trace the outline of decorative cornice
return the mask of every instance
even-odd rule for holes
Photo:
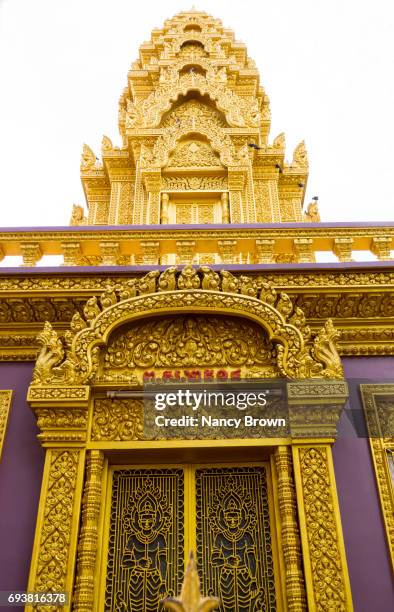
[[[316,332],[326,318],[331,317],[341,334],[338,344],[338,350],[341,356],[378,355],[394,355],[394,297],[390,289],[394,282],[394,274],[390,267],[383,270],[369,269],[336,271],[328,269],[314,270],[310,268],[296,271],[264,269],[251,266],[241,266],[239,271],[233,271],[234,276],[266,281],[279,290],[285,291],[296,305],[302,309],[312,330]],[[81,313],[86,300],[103,292],[108,284],[123,285],[132,279],[139,280],[143,273],[128,269],[127,274],[120,275],[118,269],[104,275],[94,271],[81,270],[78,274],[53,273],[49,275],[37,269],[36,274],[25,275],[22,269],[17,276],[0,275],[0,361],[30,361],[35,359],[38,351],[37,334],[42,327],[42,322],[48,319],[61,336],[76,312]],[[182,246],[183,260],[186,256],[183,247],[191,248],[191,241],[178,241],[176,247],[177,253]],[[192,249],[188,257],[195,256],[195,240]]]

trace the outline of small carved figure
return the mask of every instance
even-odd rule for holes
[[[123,568],[130,568],[128,587],[128,609],[137,612],[157,612],[160,601],[166,593],[168,541],[167,543],[167,534],[171,521],[171,517],[167,502],[160,490],[156,488],[148,481],[145,486],[145,490],[141,488],[135,495],[131,496],[123,516],[123,525],[128,538],[124,549],[121,563]]]
[[[316,200],[312,200],[308,205],[307,209],[304,213],[304,221],[307,222],[317,223],[321,221],[320,215],[319,213],[318,204]]]
[[[80,164],[81,171],[88,171],[94,169],[96,164],[96,157],[92,150],[88,145],[84,144],[83,146],[83,150],[81,158],[81,166]]]
[[[73,226],[83,225],[87,223],[87,219],[84,214],[84,210],[82,206],[75,204],[73,204],[72,213],[70,220],[70,225]]]

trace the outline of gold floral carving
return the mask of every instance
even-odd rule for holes
[[[143,401],[137,399],[117,400],[107,399],[96,399],[94,403],[91,439],[94,441],[115,441],[138,440],[143,438]]]
[[[321,446],[308,446],[293,449],[297,459],[295,469],[299,479],[303,506],[305,515],[305,525],[307,548],[304,553],[310,565],[313,595],[309,588],[307,576],[308,596],[308,604],[310,608],[327,612],[348,612],[353,609],[352,605],[342,538],[339,513],[334,512],[337,505],[333,475],[329,468],[330,457],[328,455],[331,451],[329,447]]]
[[[223,190],[228,188],[227,177],[201,177],[197,176],[187,177],[170,177],[165,176],[163,179],[163,188],[170,190]]]
[[[302,564],[302,557],[300,537],[298,526],[297,507],[295,489],[292,470],[293,471],[291,451],[289,447],[277,447],[275,454],[275,461],[278,484],[278,495],[280,518],[283,552],[285,564],[286,588],[287,605],[289,612],[300,612],[306,609],[306,599],[305,588]]]
[[[11,404],[12,392],[11,390],[0,390],[0,458],[1,460],[2,451],[5,437],[7,428],[9,413]]]
[[[93,610],[94,598],[95,576],[99,522],[101,499],[101,484],[104,462],[104,455],[101,451],[93,450],[88,453],[87,460],[86,479],[82,504],[82,525],[79,539],[77,567],[73,608],[73,612],[89,612]]]
[[[260,115],[256,99],[242,98],[227,87],[226,82],[223,78],[224,73],[212,65],[206,75],[193,72],[179,76],[178,72],[174,70],[167,74],[165,81],[151,94],[139,104],[129,101],[127,106],[126,121],[126,128],[140,128],[155,127],[159,125],[162,115],[171,108],[171,100],[186,94],[191,90],[199,92],[202,96],[208,94],[211,99],[215,101],[219,110],[225,113],[228,124],[234,127],[256,127],[259,123]]]
[[[173,128],[178,126],[183,121],[191,119],[195,121],[200,118],[203,121],[209,121],[215,124],[219,127],[223,128],[227,127],[227,123],[223,115],[214,108],[197,100],[188,100],[168,113],[168,115],[161,121],[161,127],[166,128]]]
[[[44,505],[42,518],[39,522],[38,540],[36,545],[37,555],[36,563],[32,564],[34,570],[28,590],[34,591],[57,592],[67,591],[72,585],[68,584],[69,564],[73,561],[70,557],[71,534],[75,517],[73,516],[80,454],[81,450],[65,449],[52,449],[47,452],[48,475],[46,480],[47,486],[43,500]],[[55,612],[59,608],[55,606],[38,606],[31,607],[38,612]]]
[[[168,165],[168,168],[175,167],[193,167],[220,166],[220,159],[212,150],[208,143],[197,141],[189,141],[184,143],[179,144],[174,152],[170,157]]]
[[[219,311],[255,320],[265,330],[276,345],[276,363],[282,376],[291,378],[338,377],[342,375],[339,358],[334,341],[337,334],[329,321],[313,341],[313,347],[309,346],[310,332],[301,309],[295,308],[287,294],[277,295],[274,289],[263,281],[257,282],[242,276],[237,278],[227,271],[220,272],[216,290],[205,290],[200,287],[209,285],[213,272],[205,267],[199,271],[188,265],[180,271],[170,269],[164,272],[152,271],[138,281],[134,279],[124,285],[109,287],[99,300],[91,297],[84,309],[84,319],[77,313],[72,319],[71,328],[65,335],[65,346],[50,324],[46,323],[39,339],[42,346],[33,375],[33,385],[46,384],[85,384],[96,376],[99,361],[100,347],[107,343],[110,333],[121,324],[152,313],[193,312],[215,313]],[[167,291],[160,290],[160,280],[165,277],[166,281]]]
[[[103,367],[103,380],[120,380],[119,376],[124,373],[125,379],[129,379],[135,368],[167,368],[196,366],[201,367],[218,367],[227,366],[231,367],[266,368],[271,375],[278,375],[273,348],[257,324],[245,319],[211,316],[179,315],[175,317],[167,317],[134,323],[126,329],[122,326],[120,334],[114,334],[107,346]]]

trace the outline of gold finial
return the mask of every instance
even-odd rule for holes
[[[220,606],[220,599],[209,597],[207,598],[201,597],[200,584],[196,563],[192,552],[191,551],[186,569],[180,597],[178,598],[167,598],[162,602],[165,609],[177,612],[208,612]]]

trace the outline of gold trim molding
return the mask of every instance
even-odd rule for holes
[[[2,452],[7,429],[13,390],[0,390],[0,459],[1,461]]]
[[[361,384],[360,389],[368,433],[372,460],[384,523],[387,541],[392,564],[394,569],[394,487],[393,476],[390,471],[388,454],[394,452],[394,439],[393,435],[394,427],[394,384]]]

